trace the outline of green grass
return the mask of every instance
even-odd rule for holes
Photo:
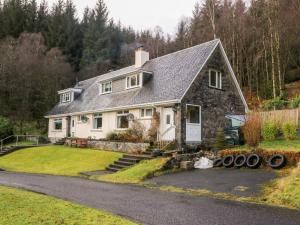
[[[69,225],[94,225],[98,224],[109,225],[132,225],[137,224],[125,219],[106,212],[93,209],[61,200],[51,197],[29,192],[11,188],[3,187],[0,186],[0,224],[11,225],[48,225],[52,224]]]
[[[59,175],[78,176],[80,172],[88,171],[103,170],[110,164],[122,156],[121,153],[105,151],[94,150],[88,149],[78,149],[62,146],[46,146],[40,147],[30,148],[18,151],[0,158],[0,168],[2,168],[11,171],[20,172],[37,173]]]
[[[268,203],[278,205],[300,209],[300,163],[299,166],[291,171],[287,176],[278,179],[269,186],[265,187],[264,194],[264,200]]]
[[[168,159],[166,158],[155,158],[157,159],[147,160],[143,161],[136,165],[128,169],[120,171],[116,173],[93,177],[95,179],[108,182],[119,183],[139,183],[141,182],[148,177],[153,175],[155,172],[160,170],[165,164]]]
[[[262,141],[264,142],[260,143],[259,147],[268,150],[274,150],[279,151],[277,150],[288,151],[293,151],[300,152],[300,139],[292,140],[289,141],[280,139],[282,140],[266,141]],[[245,145],[235,148],[236,149],[247,150],[249,146]]]

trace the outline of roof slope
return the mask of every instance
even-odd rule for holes
[[[176,100],[180,100],[211,54],[219,43],[219,40],[215,40],[176,52],[150,60],[143,65],[142,70],[153,71],[153,78],[141,88],[123,91],[124,92],[113,93],[105,95],[99,95],[98,81],[102,80],[111,79],[117,76],[138,71],[134,66],[127,67],[120,70],[105,74],[81,82],[75,87],[79,87],[83,88],[83,93],[75,100],[68,104],[57,104],[48,114],[48,116],[54,115],[105,110],[118,107],[130,106],[142,104]]]

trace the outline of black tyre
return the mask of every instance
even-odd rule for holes
[[[229,168],[233,166],[234,164],[234,156],[232,155],[227,155],[229,156],[225,156],[223,159],[223,166],[227,168]]]
[[[254,169],[260,167],[261,163],[262,163],[262,159],[259,155],[255,154],[250,154],[247,158],[247,159],[246,163],[247,167]]]
[[[247,159],[246,155],[242,154],[241,154],[237,156],[236,157],[234,161],[234,165],[236,168],[240,168],[246,165]]]
[[[223,162],[222,158],[217,158],[219,159],[215,159],[213,162],[213,167],[221,167],[223,163]]]
[[[268,164],[271,168],[276,169],[278,169],[284,167],[286,164],[286,160],[285,156],[280,154],[278,154],[271,156],[268,160]]]

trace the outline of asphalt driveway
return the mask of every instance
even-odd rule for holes
[[[115,214],[129,218],[142,224],[165,225],[266,225],[270,224],[275,225],[300,225],[300,211],[274,207],[252,204],[221,200],[205,197],[195,197],[177,193],[172,193],[147,189],[142,187],[126,185],[117,185],[87,180],[79,178],[56,176],[0,172],[0,185],[16,187],[38,192],[95,208],[106,210]]]
[[[169,174],[157,177],[147,181],[160,185],[167,185],[174,186],[182,188],[197,189],[206,189],[210,190],[214,192],[221,192],[228,193],[241,196],[254,196],[259,194],[262,185],[277,177],[274,171],[269,171],[258,169],[259,170],[245,169],[237,169],[213,168],[204,170],[199,169],[191,171],[187,171]]]

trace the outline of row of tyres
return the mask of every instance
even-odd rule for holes
[[[214,160],[213,165],[215,167],[220,167],[225,166],[223,167],[229,168],[233,167],[238,168],[247,167],[253,169],[259,168],[262,164],[263,162],[263,158],[257,154],[250,154],[248,155],[242,154],[238,155],[227,155],[222,158],[217,158],[219,159]],[[280,154],[274,154],[266,160],[266,164],[270,167],[274,169],[278,169],[284,167],[286,164],[286,159],[284,155]]]

